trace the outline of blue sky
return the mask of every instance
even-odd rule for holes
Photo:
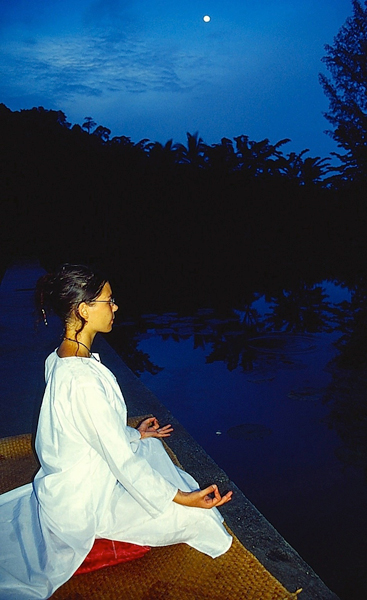
[[[291,142],[282,148],[285,153],[310,148],[310,155],[324,157],[337,147],[323,131],[330,126],[322,114],[329,106],[318,80],[319,71],[327,72],[321,61],[326,43],[332,44],[334,37],[352,11],[351,0],[187,0],[179,3],[165,0],[0,0],[0,40],[1,48],[0,101],[13,110],[37,106],[64,111],[70,122],[82,124],[85,116],[91,116],[99,124],[110,128],[113,135],[126,135],[136,142],[143,138],[163,142],[172,138],[176,142],[186,142],[186,131],[198,133],[209,144],[220,142],[220,138],[245,134],[257,142],[266,137],[273,143],[291,137]],[[202,20],[206,13],[212,18],[208,24]]]

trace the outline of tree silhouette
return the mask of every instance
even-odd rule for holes
[[[257,176],[261,174],[270,173],[274,172],[276,167],[276,159],[280,158],[281,154],[279,148],[290,141],[289,139],[285,139],[281,140],[274,145],[271,144],[267,138],[259,142],[251,141],[245,134],[234,138],[236,144],[237,152],[238,168],[247,171],[252,175]]]
[[[224,136],[219,144],[214,144],[206,150],[209,166],[218,173],[223,172],[233,172],[237,167],[237,157],[233,146],[233,142]]]
[[[111,133],[111,130],[105,127],[100,125],[94,130],[93,135],[94,135],[104,142],[108,142],[109,141],[109,137]]]
[[[91,117],[85,120],[84,127],[69,125],[62,111],[49,111],[41,107],[14,112],[0,105],[0,124],[3,135],[0,140],[0,249],[4,258],[21,252],[37,254],[48,269],[66,261],[97,261],[99,267],[117,274],[116,290],[123,289],[124,303],[134,311],[173,306],[238,305],[246,292],[263,288],[267,296],[274,296],[274,289],[290,289],[293,278],[301,271],[304,281],[313,281],[315,269],[318,279],[335,277],[353,283],[357,272],[365,272],[367,214],[365,210],[365,195],[324,185],[328,170],[327,160],[293,153],[284,157],[281,146],[286,140],[273,144],[267,139],[256,142],[243,135],[231,140],[225,137],[217,144],[208,147],[197,134],[188,134],[186,146],[170,140],[165,144],[142,139],[136,143],[126,136],[111,137],[108,128],[94,126]],[[83,220],[76,230],[67,226],[71,215],[83,215]]]
[[[287,155],[287,157],[282,156],[278,158],[276,165],[280,173],[281,173],[290,180],[298,181],[300,185],[305,186],[313,184],[327,183],[329,180],[324,178],[328,172],[338,170],[333,167],[331,167],[328,158],[312,157],[302,158],[309,150],[305,149],[299,153],[292,152]]]
[[[174,144],[172,139],[169,139],[164,145],[159,142],[155,142],[150,144],[149,149],[149,158],[154,167],[168,168],[178,163],[179,158],[180,144]]]
[[[180,154],[180,162],[189,164],[194,167],[198,167],[200,168],[205,167],[207,146],[204,142],[202,138],[198,136],[198,132],[191,134],[187,131],[187,149],[183,144],[178,144],[177,148]]]
[[[96,126],[96,122],[91,118],[93,117],[85,117],[83,125],[82,126],[84,130],[85,128],[89,135],[90,134],[93,127],[94,128]]]
[[[323,60],[331,74],[331,78],[327,78],[324,74],[320,74],[319,79],[329,100],[329,112],[325,113],[325,116],[335,129],[328,132],[338,145],[346,150],[347,154],[343,159],[344,167],[359,174],[367,172],[367,0],[363,4],[358,0],[352,0],[353,8],[353,15],[347,19],[334,39],[334,44],[324,46],[327,53]]]

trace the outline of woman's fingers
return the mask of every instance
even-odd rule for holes
[[[148,426],[146,422],[142,428],[140,425],[139,429],[142,438],[153,437],[160,438],[169,437],[174,428],[169,424],[162,427],[159,427],[158,421],[155,422],[157,426],[153,425]]]
[[[141,431],[156,430],[159,428],[159,424],[157,419],[154,417],[150,417],[148,418],[143,420],[139,426],[139,430]]]
[[[184,492],[179,489],[173,501],[188,506],[209,509],[216,506],[220,506],[231,500],[232,495],[231,491],[223,496],[220,495],[217,485],[213,484],[205,489],[191,492]]]
[[[153,430],[157,432],[158,433],[166,434],[173,431],[173,428],[170,423],[162,427],[159,426],[159,422],[158,421],[154,416],[143,421],[145,425],[147,430]]]
[[[221,496],[217,485],[213,484],[204,490],[202,490],[206,504],[211,507],[220,506],[226,503],[231,500],[233,492],[231,491],[227,492],[227,494]],[[214,497],[211,495],[214,494]]]
[[[169,424],[166,425],[157,429],[157,433],[162,436],[171,435],[169,434],[173,431],[173,427]]]
[[[220,498],[222,499],[216,504],[216,506],[220,506],[226,503],[232,499],[233,492],[231,491],[228,492]]]

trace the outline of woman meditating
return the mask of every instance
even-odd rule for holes
[[[223,527],[221,515],[216,508],[231,500],[232,491],[222,496],[215,484],[201,491],[196,481],[172,463],[159,440],[171,435],[172,427],[168,425],[161,427],[155,417],[144,420],[136,430],[128,426],[126,406],[120,389],[114,376],[91,350],[95,334],[111,332],[117,306],[113,298],[110,283],[102,276],[83,266],[65,265],[56,273],[43,276],[37,283],[37,294],[39,305],[45,319],[47,309],[52,309],[64,322],[64,335],[61,345],[47,358],[45,368],[46,387],[40,412],[35,444],[37,455],[41,466],[32,483],[0,496],[0,599],[12,600],[46,599],[76,571],[90,551],[97,537],[140,545],[157,546],[185,543],[214,558],[226,552],[231,544],[231,537]]]

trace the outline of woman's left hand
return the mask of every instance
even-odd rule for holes
[[[169,437],[172,431],[173,431],[173,427],[169,424],[162,427],[159,426],[158,420],[154,417],[149,417],[141,422],[138,428],[137,428],[140,433],[142,439],[149,437],[153,437],[160,438]]]
[[[224,496],[221,495],[216,484],[214,484],[203,490],[198,490],[190,492],[185,492],[178,490],[176,495],[172,501],[185,506],[209,509],[220,506],[228,502],[232,499],[232,491],[227,492]]]

